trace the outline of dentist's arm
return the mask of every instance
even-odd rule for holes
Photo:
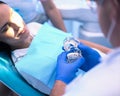
[[[66,86],[67,85],[63,82],[59,80],[56,80],[56,81],[52,90],[50,96],[62,96],[65,92],[64,93]]]
[[[100,51],[106,54],[110,52],[111,50],[112,52],[112,49],[102,45],[88,41],[86,40],[80,39],[77,41],[81,42],[86,45],[92,48],[98,49]]]
[[[59,10],[58,10],[53,2],[53,0],[40,0],[44,8],[47,15],[51,21],[53,25],[57,28],[62,30],[62,31],[66,32],[66,29],[61,15]]]

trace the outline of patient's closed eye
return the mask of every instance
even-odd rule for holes
[[[9,28],[9,23],[7,23],[1,28],[0,32],[2,33],[6,32]]]

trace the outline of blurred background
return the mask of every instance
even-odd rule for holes
[[[98,21],[97,10],[96,6],[94,2],[92,4],[92,9],[89,5],[87,1],[88,0],[54,0],[55,3],[58,8],[61,12],[63,18],[67,29],[69,33],[70,32],[71,32],[75,38],[79,38],[91,41],[111,48],[111,44],[106,40],[102,32],[101,31]]]

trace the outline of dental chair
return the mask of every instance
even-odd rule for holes
[[[15,68],[12,62],[12,61],[9,56],[7,52],[0,52],[0,82],[1,82],[12,90],[16,93],[21,96],[46,96],[46,95],[40,92],[35,89],[24,80],[19,74]]]

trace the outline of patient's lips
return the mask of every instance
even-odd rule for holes
[[[27,31],[24,29],[17,35],[21,35],[25,33]]]
[[[25,28],[23,28],[23,29],[19,31],[17,37],[20,37],[25,35],[25,34],[29,35],[29,31]]]

